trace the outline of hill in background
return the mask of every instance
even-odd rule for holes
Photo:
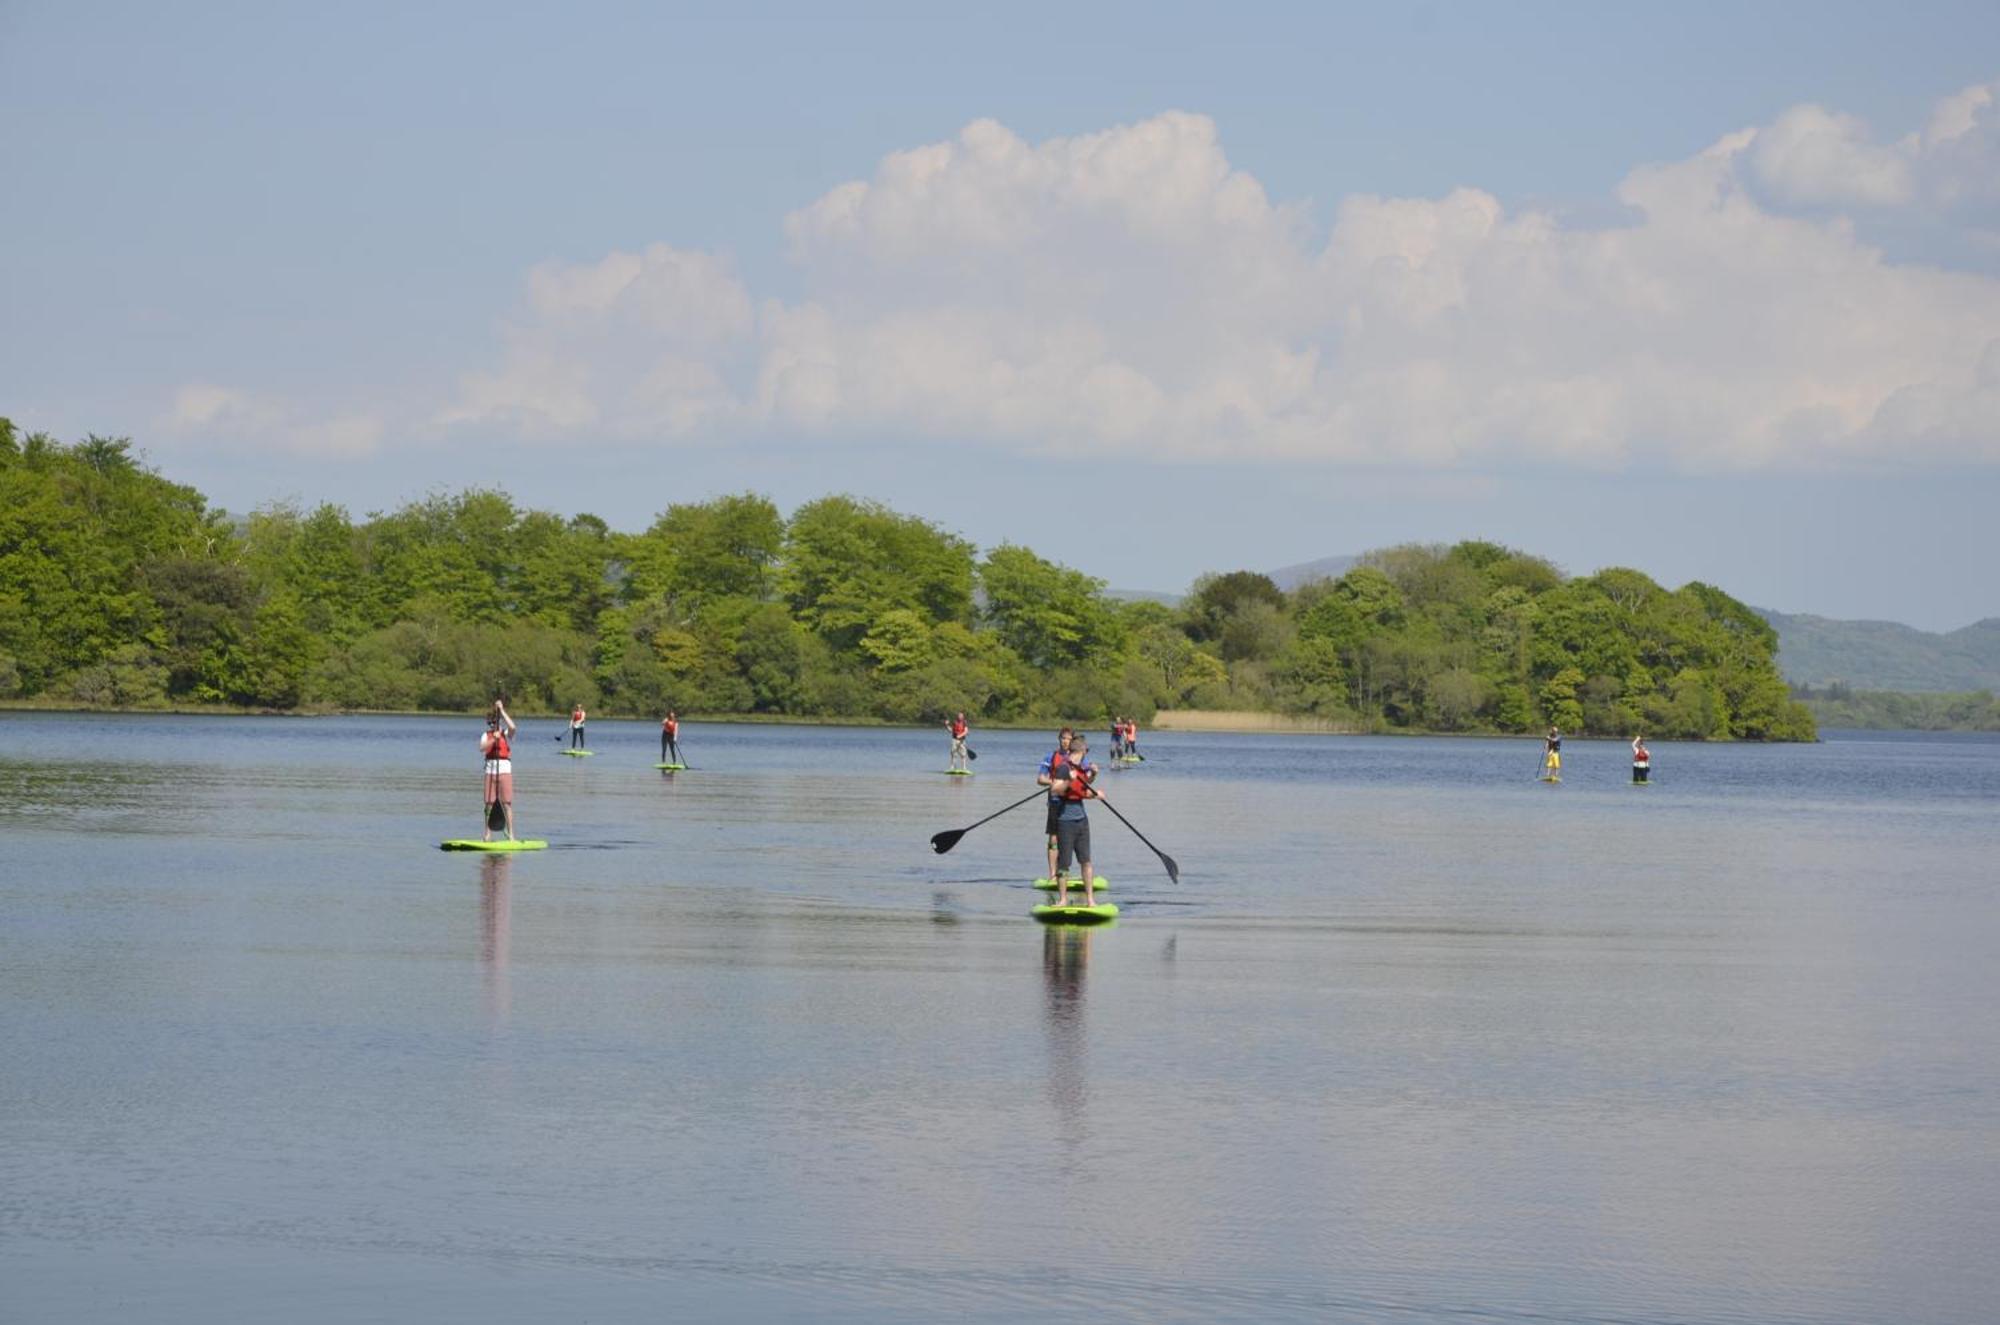
[[[1989,618],[1949,633],[1925,632],[1906,625],[1882,621],[1849,621],[1756,609],[1781,639],[1777,662],[1781,672],[1792,684],[1820,687],[1841,683],[1858,690],[1936,693],[2000,690],[2000,618]]]

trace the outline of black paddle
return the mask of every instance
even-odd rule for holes
[[[1160,858],[1172,882],[1178,885],[1178,867],[1175,861],[1151,842],[1107,800],[1099,794],[1091,798],[1096,800],[1117,817],[1146,845]]]
[[[978,758],[977,752],[967,745],[966,750],[969,759],[974,760]]]
[[[1024,798],[960,830],[949,830],[933,835],[930,840],[934,853],[943,854],[951,850],[964,835],[973,829],[1011,810],[1048,794],[1046,790],[1038,787],[1036,791]]]

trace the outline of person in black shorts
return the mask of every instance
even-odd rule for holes
[[[1053,782],[1062,775],[1074,737],[1073,730],[1066,726],[1059,731],[1056,748],[1039,765],[1037,781],[1040,786],[1051,787]],[[1056,872],[1058,820],[1063,807],[1061,796],[1052,789],[1048,799],[1045,829],[1048,863],[1048,878],[1054,880]]]
[[[1089,760],[1087,740],[1080,733],[1073,738],[1060,774],[1050,782],[1051,793],[1061,793],[1062,805],[1057,818],[1057,858],[1055,879],[1057,896],[1055,906],[1069,906],[1069,871],[1073,862],[1079,866],[1085,906],[1094,906],[1094,874],[1085,801],[1097,795],[1092,787],[1097,775],[1097,766]]]

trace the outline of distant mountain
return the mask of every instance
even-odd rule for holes
[[[1818,687],[1841,681],[1854,689],[1914,692],[1957,692],[2000,689],[2000,618],[1989,618],[1949,633],[1931,633],[1893,622],[1836,620],[1812,615],[1795,615],[1756,609],[1779,633],[1778,667],[1789,682]]]
[[[1267,573],[1282,591],[1289,593],[1300,585],[1315,579],[1337,579],[1355,566],[1360,559],[1356,556],[1334,556],[1280,568]]]
[[[1104,591],[1106,595],[1114,600],[1125,601],[1146,601],[1160,603],[1169,607],[1178,607],[1183,599],[1184,595],[1155,591],[1111,588]]]

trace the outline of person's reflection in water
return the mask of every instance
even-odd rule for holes
[[[1057,1114],[1057,1131],[1074,1144],[1087,1134],[1088,1069],[1085,1059],[1084,984],[1092,931],[1087,927],[1054,925],[1043,928],[1043,951],[1046,992],[1045,1026],[1050,1046],[1049,1086],[1051,1103]]]
[[[504,1027],[508,1020],[511,1002],[509,968],[511,940],[511,906],[509,885],[510,857],[495,854],[484,857],[481,862],[481,918],[482,932],[481,961],[484,974],[486,1005],[490,1024],[496,1030]]]

